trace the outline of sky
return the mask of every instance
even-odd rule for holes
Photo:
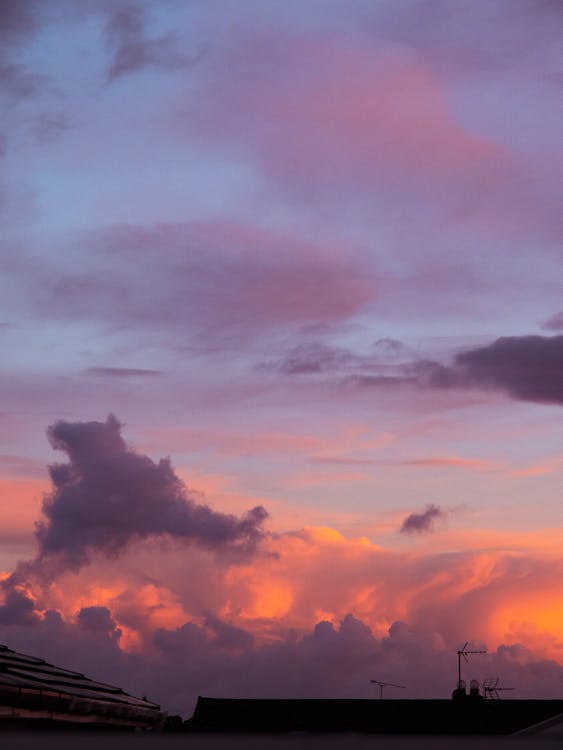
[[[489,652],[464,664],[464,678],[499,677],[519,698],[563,695],[563,524],[560,413],[563,396],[563,312],[561,308],[560,5],[549,0],[80,0],[0,0],[0,642],[161,702],[165,709],[189,717],[197,695],[241,697],[376,697],[370,678],[406,685],[400,697],[449,697],[457,679],[457,651],[465,642]]]

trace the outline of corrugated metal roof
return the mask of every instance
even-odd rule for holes
[[[16,652],[0,644],[0,718],[18,717],[23,711],[29,719],[29,711],[35,711],[43,717],[45,710],[57,715],[57,720],[70,721],[79,720],[83,722],[88,715],[93,721],[120,724],[127,723],[140,726],[149,726],[159,723],[164,717],[159,705],[144,698],[138,698],[127,693],[121,688],[89,679],[84,674],[57,667],[42,659]]]

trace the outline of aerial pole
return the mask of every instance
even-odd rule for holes
[[[467,646],[469,645],[469,642],[466,642],[461,650],[457,650],[458,660],[458,688],[462,687],[461,686],[461,658],[463,657],[466,662],[468,662],[468,655],[479,654],[485,654],[488,652],[485,650],[467,650]]]
[[[369,681],[378,685],[380,689],[380,692],[379,699],[382,699],[383,692],[383,688],[386,687],[405,688],[406,686],[380,681],[378,680],[373,679]]]

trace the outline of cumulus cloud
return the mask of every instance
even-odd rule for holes
[[[112,617],[110,610],[106,607],[102,606],[91,606],[81,608],[77,617],[77,622],[80,627],[89,630],[107,633],[115,630],[116,624]]]
[[[166,709],[188,716],[198,694],[240,697],[372,697],[369,679],[376,678],[407,685],[408,697],[448,697],[456,679],[455,651],[469,636],[490,649],[466,676],[500,675],[504,683],[518,687],[518,697],[552,697],[559,692],[563,673],[557,595],[561,577],[560,559],[487,549],[480,553],[405,555],[387,552],[365,539],[347,539],[334,530],[317,528],[270,537],[266,542],[272,554],[259,561],[248,558],[234,567],[210,569],[206,551],[193,545],[187,557],[177,549],[168,552],[175,560],[155,559],[155,550],[146,549],[161,580],[147,587],[147,566],[141,563],[138,580],[132,575],[135,550],[130,548],[121,567],[101,558],[76,576],[69,573],[47,589],[27,594],[10,604],[32,613],[25,628],[17,617],[0,621],[0,640],[14,647],[160,701]]]
[[[38,620],[38,616],[35,611],[35,604],[32,598],[18,587],[3,586],[6,590],[4,602],[0,607],[0,625],[30,625],[34,623]]]
[[[48,429],[48,436],[53,448],[64,451],[69,459],[68,463],[54,464],[49,469],[53,488],[43,501],[43,518],[36,527],[40,559],[55,558],[65,566],[77,568],[87,563],[92,553],[97,552],[117,556],[131,540],[164,535],[180,540],[193,541],[211,548],[229,546],[248,551],[254,548],[263,535],[262,525],[268,514],[261,506],[253,508],[241,518],[216,512],[206,505],[197,504],[190,498],[185,486],[175,473],[168,459],[161,459],[158,463],[128,448],[121,435],[121,426],[115,417],[109,416],[105,422],[57,422]]]
[[[417,513],[412,513],[406,517],[401,526],[400,533],[414,534],[427,533],[433,531],[435,522],[440,519],[444,519],[447,515],[440,507],[430,503],[423,512]]]
[[[321,620],[302,634],[286,633],[271,643],[255,648],[250,637],[239,649],[226,650],[206,625],[188,621],[178,628],[156,630],[150,654],[127,652],[120,648],[119,630],[85,629],[81,624],[66,620],[52,610],[34,629],[3,628],[1,632],[12,648],[44,658],[61,666],[83,672],[90,677],[119,685],[133,694],[144,694],[161,703],[164,709],[187,717],[191,715],[198,695],[219,697],[324,698],[374,698],[370,679],[376,678],[406,685],[405,698],[448,698],[457,678],[455,650],[447,647],[437,633],[420,631],[401,621],[395,621],[383,635],[376,635],[364,621],[349,614],[335,623]],[[515,697],[553,697],[559,695],[563,668],[554,661],[537,657],[521,644],[501,646],[464,667],[464,678],[500,675],[503,684],[516,687]]]

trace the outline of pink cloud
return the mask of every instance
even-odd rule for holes
[[[199,135],[256,158],[267,174],[297,197],[315,203],[327,197],[341,205],[365,201],[369,190],[370,207],[387,206],[390,195],[410,202],[409,223],[422,223],[430,229],[437,214],[446,215],[458,227],[476,219],[489,231],[522,229],[544,231],[542,224],[548,213],[553,224],[553,204],[546,198],[535,167],[492,138],[469,126],[454,114],[447,76],[409,47],[359,35],[314,34],[271,31],[231,33],[201,72],[202,88],[197,107],[182,110],[179,126],[198,131]],[[425,208],[412,202],[423,198]]]
[[[223,338],[244,332],[248,334],[286,325],[299,325],[320,321],[334,322],[353,316],[375,295],[374,273],[367,271],[357,248],[342,244],[320,245],[289,233],[228,221],[156,225],[152,227],[119,225],[79,239],[84,251],[96,263],[97,273],[45,271],[46,276],[54,275],[41,302],[52,315],[98,319],[103,316],[118,324],[180,328],[187,336],[201,334]]]
[[[295,36],[290,38],[273,32],[254,36],[240,35],[218,62],[218,69],[212,71],[209,87],[215,94],[195,118],[213,133],[221,137],[254,138],[263,155],[277,171],[304,175],[340,177],[351,176],[373,180],[391,168],[409,172],[456,172],[487,159],[503,159],[503,151],[496,146],[465,131],[449,114],[443,86],[435,74],[398,46],[368,44],[365,40],[355,39],[353,44],[331,35],[320,37]],[[232,116],[227,123],[215,106],[231,110]],[[243,58],[239,53],[241,46],[246,50]]]
[[[485,459],[480,459],[468,458],[460,456],[439,456],[441,457],[407,459],[397,462],[399,465],[406,466],[426,468],[447,467],[484,471],[499,470],[503,465],[498,462]]]

